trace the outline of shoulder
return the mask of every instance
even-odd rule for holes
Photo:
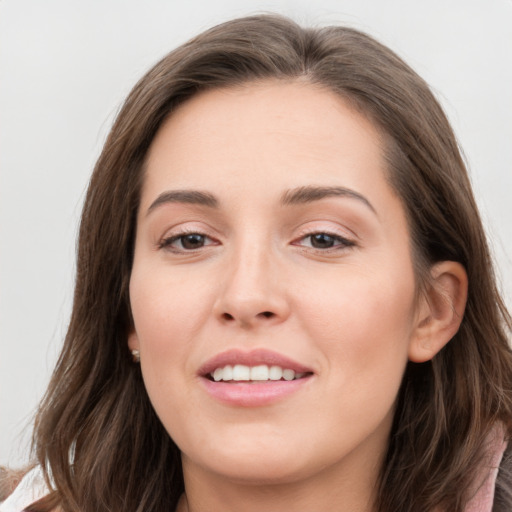
[[[36,466],[25,474],[12,493],[4,501],[0,503],[0,512],[21,512],[26,509],[29,505],[42,498],[48,494],[48,490],[44,480],[42,472],[39,466]]]

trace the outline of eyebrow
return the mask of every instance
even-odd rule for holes
[[[284,205],[296,205],[305,204],[331,197],[346,197],[355,199],[361,202],[369,208],[373,213],[378,214],[368,199],[361,194],[349,188],[337,186],[303,186],[289,190],[282,194],[280,203]],[[219,208],[219,201],[214,195],[208,192],[196,190],[173,190],[161,193],[153,202],[148,209],[147,214],[163,204],[172,203],[181,203],[205,206],[211,208]]]
[[[376,210],[367,198],[361,194],[349,188],[337,186],[304,186],[286,191],[281,198],[281,203],[284,205],[295,205],[308,203],[331,197],[346,197],[355,199],[361,202],[377,215]]]
[[[218,201],[215,196],[208,192],[193,190],[174,190],[172,191],[168,191],[161,193],[149,207],[147,213],[148,214],[159,206],[169,203],[180,203],[200,205],[212,208],[218,208]]]

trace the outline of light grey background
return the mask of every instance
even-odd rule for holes
[[[0,0],[0,427],[0,464],[20,465],[27,459],[31,417],[45,388],[66,329],[72,294],[76,229],[86,184],[107,132],[122,99],[146,69],[174,47],[205,28],[232,17],[263,11],[281,12],[307,24],[343,23],[368,31],[399,53],[432,85],[448,113],[467,156],[476,193],[493,244],[508,305],[512,304],[512,40],[512,0],[295,0],[258,1],[246,0],[190,0],[184,1],[146,0]]]

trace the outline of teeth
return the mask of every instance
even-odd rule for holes
[[[284,371],[283,369],[283,377],[286,381],[290,381],[294,379],[295,375],[295,373],[294,371],[289,369],[285,369]]]
[[[261,365],[253,367],[250,370],[250,380],[257,381],[265,381],[269,379],[269,370],[268,366],[264,365]]]
[[[269,376],[270,380],[279,380],[281,379],[283,375],[283,371],[281,367],[277,366],[272,366],[269,371]]]
[[[227,365],[227,366],[222,369],[221,368],[222,374],[222,380],[226,381],[234,379],[233,378],[233,367],[229,365]]]
[[[246,381],[250,380],[250,369],[248,366],[242,365],[235,365],[233,368],[233,373],[232,380],[239,381]]]
[[[215,382],[222,381],[277,381],[283,379],[287,381],[295,380],[304,377],[305,373],[297,373],[293,370],[284,368],[277,366],[260,365],[252,367],[238,364],[233,366],[229,365],[222,367],[216,368],[210,375]]]

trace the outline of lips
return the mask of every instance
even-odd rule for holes
[[[259,349],[254,351],[246,352],[239,350],[232,350],[219,354],[202,365],[198,372],[205,390],[211,397],[225,404],[238,407],[255,407],[269,405],[303,389],[312,379],[314,372],[309,368],[289,358],[277,353],[263,349]]]

